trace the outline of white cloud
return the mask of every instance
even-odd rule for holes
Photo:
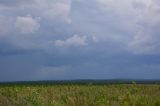
[[[125,19],[127,18],[128,20],[126,21],[129,21],[134,19],[136,20],[139,16],[140,15],[143,13],[145,13],[146,9],[150,8],[150,6],[152,3],[151,1],[153,0],[117,0],[119,1],[115,0],[95,0],[98,2],[99,6],[102,10],[106,11],[106,13],[111,12],[112,14],[110,15],[114,15],[113,14],[119,17],[119,19],[121,18],[125,18]],[[137,8],[141,10],[134,9]],[[129,18],[131,19],[129,20],[128,18]]]
[[[54,42],[56,46],[64,46],[65,45],[65,41],[59,40],[57,40]]]
[[[160,53],[160,44],[158,40],[159,38],[160,40],[159,34],[160,32],[158,28],[159,28],[160,24],[160,4],[159,0],[115,0],[95,0],[97,1],[99,6],[105,13],[110,15],[115,16],[115,18],[118,23],[122,22],[119,29],[121,29],[122,28],[126,33],[128,29],[133,29],[129,31],[129,35],[127,36],[125,34],[123,35],[129,38],[125,41],[123,39],[122,43],[125,42],[126,45],[128,50],[133,53],[138,54],[151,54]]]
[[[136,33],[137,34],[133,35],[133,38],[130,43],[129,41],[128,48],[129,50],[134,53],[139,54],[155,54],[160,53],[160,48],[159,50],[160,46],[159,40],[160,38],[159,33],[160,33],[159,29],[160,25],[160,4],[158,4],[156,0],[151,1],[153,2],[150,1],[150,5],[149,6],[146,10],[146,11],[141,14],[141,16],[137,22],[138,22],[139,28]]]
[[[29,7],[31,8],[37,10],[35,11],[40,11],[40,14],[44,15],[43,16],[43,17],[48,18],[52,20],[56,18],[63,20],[70,23],[71,21],[70,17],[69,17],[71,6],[71,0],[35,0],[35,3],[31,6]]]
[[[82,46],[87,45],[86,39],[87,41],[86,36],[83,36],[75,35],[65,40],[58,40],[54,41],[54,44],[57,46]]]
[[[26,0],[28,1],[24,0],[17,0],[13,2],[7,1],[0,1],[1,5],[0,8],[0,12],[3,13],[9,12],[10,14],[10,12],[15,13],[13,12],[17,13],[19,12],[23,13],[27,13],[31,14],[35,16],[42,17],[46,19],[49,19],[54,21],[57,20],[62,20],[58,22],[64,21],[62,22],[65,22],[70,23],[71,21],[70,16],[69,18],[71,7],[71,0]]]
[[[40,28],[39,19],[41,18],[33,18],[30,16],[23,17],[19,16],[16,18],[15,27],[20,30],[21,33],[26,33],[24,34],[29,33],[31,33],[39,29]]]
[[[151,39],[150,37],[152,37],[146,33],[145,33],[142,31],[141,31],[139,32],[135,35],[133,39],[128,45],[128,49],[132,52],[136,54],[143,54],[154,53],[155,52],[154,48],[155,50],[154,43]]]
[[[131,42],[128,43],[128,50],[136,54],[158,54],[160,53],[160,49],[158,48],[160,48],[160,44],[159,40],[160,38],[158,34],[151,33],[153,32],[149,30],[149,31],[144,30],[140,30],[135,36],[134,34],[133,40],[132,38]]]

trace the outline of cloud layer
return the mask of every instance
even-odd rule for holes
[[[160,42],[159,44],[160,36],[160,4],[159,0],[87,0],[89,1],[81,0],[11,0],[1,0],[0,3],[0,73],[0,80],[21,80],[54,79],[66,79],[89,78],[159,78],[160,72],[159,71],[160,62],[158,59],[160,55]],[[25,74],[31,77],[22,77],[26,75]]]

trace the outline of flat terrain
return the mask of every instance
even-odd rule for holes
[[[24,85],[12,85],[8,86],[4,85],[5,86],[0,85],[0,106],[160,106],[160,85],[158,84],[118,84],[98,85],[94,85],[90,84],[86,85],[78,85],[74,84],[75,85]]]

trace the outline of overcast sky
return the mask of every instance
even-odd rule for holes
[[[41,80],[53,80],[76,79],[101,79],[124,78],[153,79],[160,79],[160,0],[0,0],[0,81]]]

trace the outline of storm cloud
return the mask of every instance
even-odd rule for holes
[[[65,79],[96,79],[127,78],[155,79],[160,78],[160,60],[159,62],[160,54],[160,4],[159,0],[86,0],[42,0],[1,0],[0,3],[0,81],[31,80]]]

